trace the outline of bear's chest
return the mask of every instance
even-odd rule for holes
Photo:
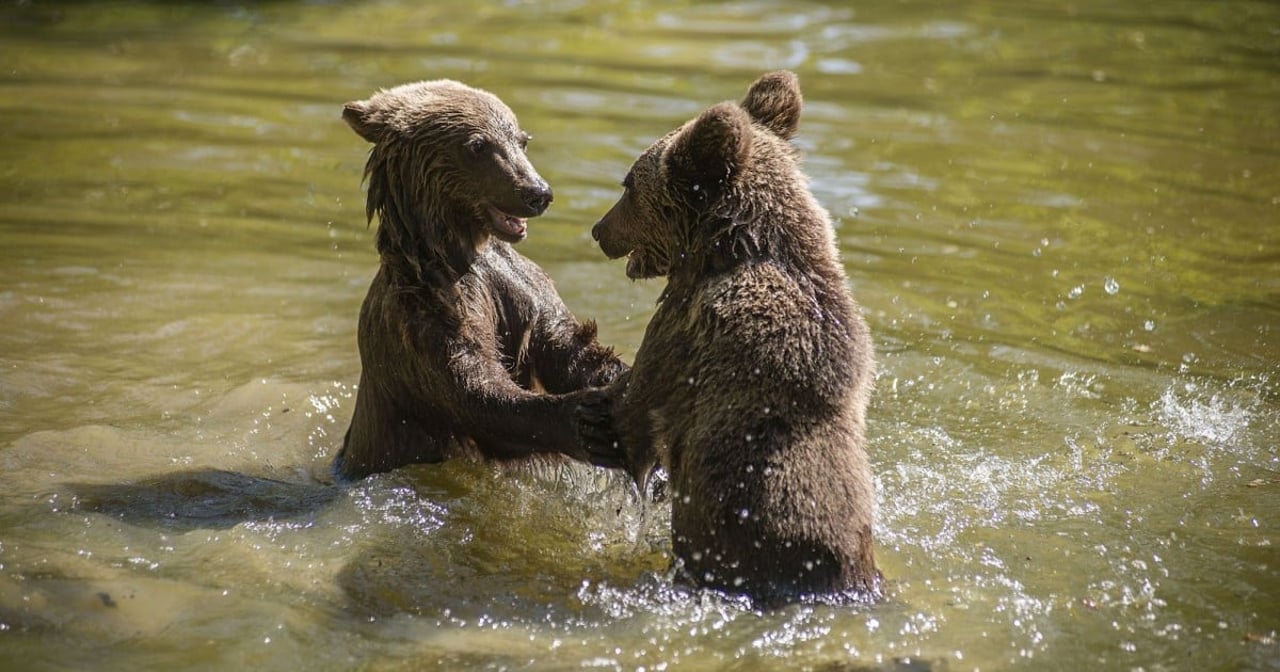
[[[499,256],[485,260],[473,270],[471,294],[476,302],[482,306],[492,330],[493,345],[501,361],[514,381],[527,389],[538,389],[538,382],[530,364],[530,350],[536,346],[537,327],[554,295],[545,280],[512,260]]]

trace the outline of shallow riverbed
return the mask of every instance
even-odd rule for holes
[[[835,2],[422,2],[17,3],[0,11],[0,669],[527,669],[1280,670],[1280,5],[1263,2]],[[879,496],[878,551],[890,599],[872,607],[797,606],[763,614],[721,597],[672,587],[666,509],[638,506],[621,477],[577,466],[520,473],[465,462],[415,467],[340,489],[324,483],[325,468],[345,432],[359,371],[354,318],[376,263],[360,180],[367,146],[340,121],[341,104],[384,86],[437,77],[457,78],[503,96],[534,137],[529,154],[557,197],[520,249],[554,276],[566,302],[630,359],[661,286],[630,282],[591,242],[589,227],[612,203],[631,159],[657,136],[779,66],[799,72],[807,103],[799,137],[815,192],[832,213],[851,282],[875,336],[881,360],[869,431]]]

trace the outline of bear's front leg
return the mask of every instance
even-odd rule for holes
[[[619,388],[625,391],[627,373],[622,373],[610,387],[587,388],[564,396],[574,407],[575,430],[579,447],[584,451],[586,461],[616,468],[627,468],[627,454],[622,437],[618,432],[614,416],[615,402]]]
[[[431,353],[445,373],[423,381],[415,389],[434,391],[435,397],[426,401],[446,405],[456,436],[470,438],[484,456],[500,459],[522,458],[541,453],[562,453],[577,459],[584,459],[585,452],[578,446],[574,406],[564,395],[538,393],[519,387],[493,353],[468,343],[451,343]]]
[[[577,430],[580,442],[591,455],[593,460],[619,462],[618,466],[625,468],[639,485],[643,487],[658,461],[648,407],[643,401],[643,384],[638,384],[632,369],[621,375],[608,388],[593,388],[569,396],[576,402]]]

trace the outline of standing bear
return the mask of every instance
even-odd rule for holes
[[[453,81],[439,80],[402,85],[345,105],[343,117],[355,132],[373,145],[365,170],[368,187],[366,217],[380,220],[375,241],[381,264],[360,310],[358,339],[362,368],[352,420],[333,467],[338,478],[352,479],[418,462],[436,462],[470,453],[503,460],[557,452],[585,459],[589,456],[577,441],[575,405],[564,393],[609,383],[627,369],[610,350],[597,343],[595,323],[577,321],[561,300],[546,273],[511,247],[526,236],[527,218],[541,215],[552,200],[552,192],[524,153],[529,137],[520,127],[513,112],[494,95]]]
[[[766,74],[752,85],[742,103],[720,103],[657,141],[640,156],[625,177],[622,197],[592,230],[603,252],[612,259],[627,256],[626,274],[633,279],[666,276],[667,284],[630,370],[604,392],[585,392],[581,431],[599,452],[624,452],[630,473],[643,482],[658,462],[670,473],[673,552],[686,580],[769,604],[823,596],[876,598],[881,590],[872,547],[874,491],[865,445],[865,413],[873,380],[873,348],[869,331],[847,289],[828,214],[811,194],[791,140],[797,129],[802,100],[796,75],[784,71]]]

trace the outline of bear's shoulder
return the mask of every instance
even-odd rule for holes
[[[756,351],[762,353],[771,353],[780,349],[792,350],[795,345],[811,342],[825,310],[807,283],[773,262],[764,261],[745,264],[734,271],[709,278],[702,284],[691,302],[689,319],[697,325],[698,339],[712,352],[720,351],[715,342],[726,341],[735,344],[726,352]]]
[[[808,313],[807,307],[814,302],[813,292],[806,282],[777,263],[766,259],[745,263],[731,271],[708,278],[699,291],[698,308],[721,322],[742,322],[764,320],[771,322],[792,319],[805,319]]]

